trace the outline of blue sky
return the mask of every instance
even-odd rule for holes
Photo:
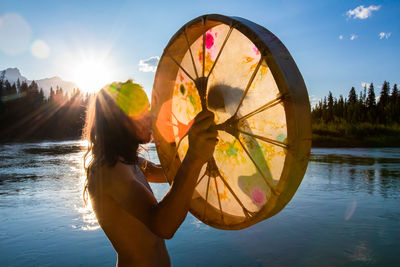
[[[59,76],[66,80],[74,81],[73,72],[83,57],[100,58],[112,69],[110,79],[119,80],[131,78],[144,85],[147,92],[151,92],[155,72],[142,72],[139,62],[161,54],[169,39],[183,24],[200,15],[214,13],[244,17],[265,27],[274,33],[286,45],[296,62],[302,74],[312,98],[324,97],[330,89],[335,95],[346,94],[351,86],[355,86],[357,90],[361,90],[363,82],[372,82],[379,87],[385,79],[392,83],[400,83],[400,1],[220,1],[114,1],[17,1],[0,0],[0,69],[17,66],[28,79],[38,79],[54,76]],[[8,32],[3,29],[6,21],[13,21],[16,17],[23,20],[21,31]],[[5,38],[12,40],[4,42]],[[16,32],[23,32],[24,36]]]

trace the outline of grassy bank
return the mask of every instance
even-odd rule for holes
[[[347,123],[313,123],[312,126],[313,133],[312,138],[312,146],[315,147],[400,147],[400,125],[396,124],[390,125],[391,126],[386,125],[366,123],[357,123],[353,124]]]

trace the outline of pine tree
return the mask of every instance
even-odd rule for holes
[[[14,82],[12,86],[11,87],[11,91],[10,89],[9,95],[16,95],[17,93],[17,88],[15,83]]]
[[[363,88],[363,95],[362,102],[365,107],[366,102],[367,92],[367,88],[366,83]]]
[[[344,99],[342,95],[340,95],[338,102],[338,115],[340,118],[344,118],[345,114],[345,112]]]
[[[389,101],[389,95],[390,87],[388,82],[386,81],[384,81],[380,95],[379,103],[378,104],[385,106],[386,106]]]
[[[391,115],[391,120],[395,122],[400,122],[400,95],[398,91],[397,84],[394,84],[392,92],[390,97]]]
[[[16,86],[18,93],[20,91],[21,85],[20,79],[18,77],[17,81]]]
[[[350,90],[348,98],[347,116],[346,117],[347,121],[353,123],[357,118],[356,103],[357,105],[357,95],[354,87],[353,86]]]
[[[5,75],[5,71],[3,70],[0,75],[0,108],[2,108],[2,104],[3,88]]]
[[[375,112],[376,106],[376,100],[375,96],[374,87],[373,83],[371,83],[368,90],[368,94],[366,102],[366,107],[368,115],[368,118],[371,123],[374,123],[376,120],[376,110]]]
[[[43,102],[45,98],[44,97],[44,93],[42,88],[40,88],[39,92],[39,96],[40,102]]]
[[[37,83],[33,80],[30,85],[29,84],[28,90],[30,93],[34,93],[34,94],[39,92],[39,88]]]
[[[379,122],[385,124],[388,122],[389,118],[388,113],[390,108],[389,107],[389,97],[390,87],[388,82],[386,81],[384,81],[380,95],[379,101],[377,105],[379,120]]]
[[[0,82],[2,82],[3,83],[5,79],[5,70],[3,70],[0,75]]]
[[[368,90],[368,96],[366,102],[366,106],[369,108],[371,108],[375,106],[376,104],[376,100],[375,96],[374,87],[373,83],[371,83]]]
[[[55,93],[53,89],[53,87],[50,87],[50,88],[49,102],[54,102],[55,100]]]
[[[351,105],[356,103],[357,101],[357,95],[354,87],[352,87],[349,93],[348,99],[348,103]]]
[[[328,116],[327,107],[328,107],[327,103],[327,99],[328,98],[324,97],[322,108],[322,118],[324,122],[327,122],[328,120]]]
[[[394,84],[392,92],[390,98],[391,102],[395,101],[397,99],[398,95],[398,91],[397,84]]]
[[[27,93],[28,89],[28,86],[26,81],[23,81],[21,84],[20,90],[19,92],[20,94],[24,94]]]
[[[3,87],[3,92],[2,92],[4,96],[6,95],[10,95],[12,91],[12,86],[8,80],[5,80]]]
[[[331,91],[329,91],[328,98],[328,112],[327,116],[328,121],[333,121],[333,111],[334,101],[333,96]]]

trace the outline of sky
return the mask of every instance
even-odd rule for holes
[[[400,82],[400,1],[350,1],[346,0],[314,1],[291,1],[287,0],[275,1],[227,1],[154,1],[150,0],[140,1],[30,1],[0,0],[0,69],[11,67],[18,67],[22,74],[29,79],[40,79],[54,76],[86,86],[131,78],[143,85],[147,93],[151,94],[157,62],[169,40],[179,28],[192,19],[201,15],[214,13],[245,18],[261,25],[271,31],[285,44],[298,66],[307,86],[310,98],[313,102],[327,95],[330,90],[336,97],[340,94],[347,96],[349,90],[353,85],[359,92],[364,84],[373,82],[377,91],[385,79],[392,84]],[[90,67],[93,73],[85,73],[86,67]],[[85,81],[83,76],[90,76],[93,80]]]

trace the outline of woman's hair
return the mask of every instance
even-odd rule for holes
[[[88,148],[84,156],[84,164],[86,172],[86,177],[83,194],[84,202],[87,203],[87,199],[88,181],[90,173],[98,166],[107,165],[111,167],[120,161],[126,164],[136,164],[138,160],[138,150],[140,142],[139,138],[135,134],[133,121],[118,104],[115,95],[111,89],[119,90],[121,84],[114,83],[105,87],[89,100],[89,104],[86,113],[86,120],[83,132],[83,139],[88,141]],[[126,83],[134,84],[131,81],[127,81]],[[141,86],[137,84],[133,85],[137,86]]]

